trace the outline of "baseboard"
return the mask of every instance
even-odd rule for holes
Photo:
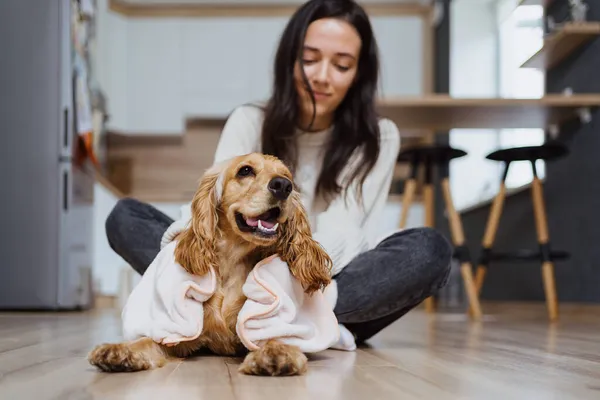
[[[118,304],[118,297],[113,295],[106,295],[98,294],[95,296],[94,303],[94,308],[97,309],[112,309],[117,308]]]

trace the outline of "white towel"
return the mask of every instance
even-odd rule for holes
[[[309,296],[305,294],[299,282],[292,276],[286,263],[275,255],[258,263],[250,273],[243,287],[243,291],[247,298],[239,314],[236,329],[243,344],[250,350],[257,350],[267,339],[277,339],[282,342],[298,346],[304,353],[314,353],[330,348],[354,350],[354,340],[348,341],[349,332],[338,323],[332,308],[336,293],[335,283],[329,286],[324,293],[318,291]],[[123,332],[126,341],[145,336],[165,345],[175,345],[179,342],[193,340],[202,334],[203,327],[203,303],[213,295],[216,288],[216,279],[213,270],[203,276],[196,276],[188,273],[175,261],[174,252],[178,241],[172,241],[161,250],[130,295],[122,312]]]
[[[176,262],[174,254],[177,242],[172,241],[162,249],[153,261],[132,291],[122,311],[122,320],[123,334],[126,340],[132,340],[142,337],[149,337],[159,344],[176,344],[181,341],[194,340],[202,333],[204,316],[203,309],[203,303],[213,295],[216,288],[216,277],[212,270],[206,276],[198,276],[190,274]]]
[[[238,316],[238,322],[236,327],[238,335],[246,347],[251,350],[257,350],[263,341],[273,338],[277,338],[285,343],[297,346],[305,353],[317,352],[328,348],[336,343],[339,338],[339,329],[336,317],[322,292],[318,291],[309,296],[305,294],[301,285],[291,274],[286,263],[276,256],[271,256],[257,264],[249,275],[243,289],[247,299]]]

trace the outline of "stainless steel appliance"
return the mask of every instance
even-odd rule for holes
[[[71,30],[71,0],[0,0],[0,230],[0,309],[72,309],[89,307],[92,301],[91,278],[93,234],[93,175],[86,172],[84,164],[77,165],[82,151],[74,125],[73,74]]]

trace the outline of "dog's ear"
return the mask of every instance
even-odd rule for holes
[[[290,200],[292,202],[293,212],[291,216],[285,225],[283,234],[279,239],[277,251],[283,261],[287,262],[293,276],[300,281],[304,288],[305,292],[310,293],[323,288],[329,284],[331,280],[332,261],[321,245],[312,238],[312,233],[306,212],[300,200],[298,192],[294,191],[291,195]]]
[[[218,224],[218,209],[223,189],[223,165],[217,165],[206,171],[200,182],[191,204],[191,224],[180,234],[175,252],[175,259],[188,273],[201,276],[207,274],[211,268],[216,271],[217,262],[216,257],[216,231]]]

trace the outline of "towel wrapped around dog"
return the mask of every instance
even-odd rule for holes
[[[129,296],[122,312],[122,319],[123,335],[126,340],[132,340],[142,337],[149,337],[158,343],[169,345],[196,339],[202,333],[204,314],[203,305],[214,293],[216,289],[216,277],[212,270],[204,276],[198,276],[190,274],[176,262],[174,254],[177,243],[173,241],[163,248],[155,258]]]
[[[297,346],[305,353],[312,353],[331,348],[352,350],[354,342],[348,343],[347,333],[340,336],[340,327],[333,311],[331,296],[336,287],[322,292],[318,291],[310,295],[305,294],[299,282],[292,276],[286,263],[275,255],[258,263],[252,270],[243,286],[243,291],[247,299],[239,313],[236,330],[243,344],[250,350],[257,350],[266,340],[277,339],[284,343]],[[177,242],[173,240],[162,249],[131,293],[122,312],[123,331],[126,341],[146,336],[163,345],[175,345],[181,342],[193,340],[202,335],[204,314],[203,305],[216,291],[216,277],[213,270],[203,276],[192,275],[176,262],[174,255]]]
[[[271,256],[257,264],[250,273],[243,287],[243,291],[247,299],[238,316],[236,330],[243,344],[250,350],[257,350],[264,341],[273,338],[277,338],[285,343],[299,347],[305,353],[319,352],[335,344],[339,338],[339,329],[336,317],[322,292],[318,291],[309,296],[305,294],[301,285],[291,274],[286,263],[276,256]]]

